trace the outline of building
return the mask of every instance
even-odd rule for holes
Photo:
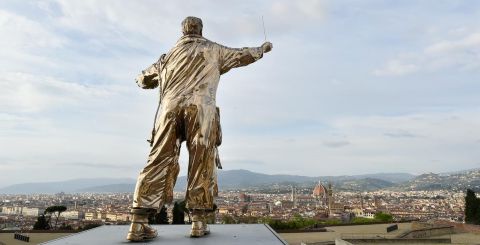
[[[61,212],[61,216],[65,218],[67,220],[75,220],[82,219],[84,216],[84,214],[78,211],[74,210],[70,211],[66,211],[62,213]]]
[[[356,216],[355,217],[367,218],[370,219],[374,219],[375,213],[375,211],[374,210],[370,210],[361,208],[354,208],[356,209],[352,209],[352,213]]]
[[[106,216],[106,220],[109,221],[117,221],[117,214],[115,213],[107,213]]]
[[[328,216],[338,216],[342,215],[345,211],[345,206],[343,203],[339,203],[335,202],[335,197],[334,199],[332,184],[330,183],[328,184],[328,188],[319,181],[317,185],[314,188],[312,192],[312,196],[316,199],[317,204],[317,208],[327,210],[326,214],[328,214]]]
[[[2,213],[8,215],[17,215],[22,213],[22,208],[20,207],[2,207]]]
[[[317,185],[314,188],[312,193],[312,197],[313,197],[316,199],[318,208],[319,207],[327,207],[329,203],[329,196],[328,189],[319,181]]]
[[[85,215],[85,220],[90,220],[88,221],[97,220],[97,213],[95,212],[86,212]]]
[[[43,209],[35,208],[23,207],[22,210],[22,215],[24,216],[28,216],[37,217],[42,214],[44,213],[44,211]]]

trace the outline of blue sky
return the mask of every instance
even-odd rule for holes
[[[355,174],[382,172],[443,172],[480,167],[480,27],[480,1],[326,1],[320,0],[286,1],[118,1],[12,1],[0,1],[0,186],[24,182],[58,180],[85,177],[136,177],[145,162],[149,148],[145,140],[149,133],[158,98],[156,91],[139,89],[134,82],[136,75],[170,48],[180,36],[180,21],[190,15],[203,18],[205,37],[231,47],[260,46],[264,39],[261,19],[264,15],[267,38],[274,44],[274,50],[257,63],[231,71],[222,77],[217,95],[217,105],[221,107],[224,141],[220,151],[224,169],[245,169],[266,173],[298,174],[311,176]],[[186,154],[181,155],[181,176],[186,173]]]

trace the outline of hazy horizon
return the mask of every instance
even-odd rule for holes
[[[375,175],[379,175],[386,174],[384,175],[393,174],[409,174],[413,176],[418,176],[424,174],[430,174],[430,173],[443,175],[445,174],[449,174],[458,172],[462,172],[478,170],[478,167],[473,169],[464,169],[455,171],[447,172],[433,172],[433,171],[421,173],[396,172],[382,172],[360,173],[348,175],[294,175],[292,176],[315,177],[333,177],[352,176]],[[67,178],[51,179],[43,181],[31,181],[14,183],[10,183],[6,185],[0,185],[0,189],[11,185],[24,184],[45,183],[56,182],[61,182],[78,180],[101,179],[129,180],[135,181],[137,179],[133,177],[132,178],[128,177],[114,177],[110,176],[102,177],[84,177],[80,176],[76,178]],[[226,170],[220,169],[216,171],[248,171],[259,174],[276,175],[292,175],[287,173],[269,173],[257,172],[246,169],[236,169]],[[182,177],[186,177],[186,173],[185,175],[179,174],[178,178]],[[223,183],[219,183],[220,185]]]
[[[231,47],[258,46],[264,42],[262,15],[265,22],[267,39],[273,43],[273,51],[255,64],[234,70],[222,76],[217,94],[217,105],[221,110],[223,142],[219,150],[224,170],[243,169],[261,173],[315,176],[402,172],[414,174],[448,172],[480,167],[480,82],[480,27],[475,23],[480,17],[480,1],[341,1],[319,0],[289,1],[184,1],[83,1],[46,0],[42,1],[7,1],[0,2],[0,114],[0,187],[15,183],[36,182],[84,177],[104,177],[135,178],[145,164],[149,147],[146,140],[149,136],[158,98],[158,90],[142,90],[133,82],[136,75],[171,48],[180,36],[180,22],[187,16],[199,16],[204,22],[204,37]],[[182,148],[180,176],[186,174],[186,149]]]

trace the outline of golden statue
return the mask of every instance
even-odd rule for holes
[[[136,79],[137,85],[144,89],[153,89],[159,86],[160,94],[160,100],[150,141],[151,148],[148,158],[147,164],[140,173],[135,189],[132,211],[133,217],[127,239],[133,241],[139,241],[155,238],[157,234],[156,230],[148,225],[148,216],[151,212],[155,212],[166,203],[170,203],[173,198],[173,190],[179,171],[179,166],[178,162],[181,143],[185,140],[189,153],[188,180],[186,195],[186,206],[192,214],[192,225],[191,236],[199,237],[209,233],[204,217],[208,211],[212,211],[215,197],[218,193],[216,178],[216,167],[221,168],[217,148],[221,143],[221,134],[219,110],[216,106],[216,93],[220,76],[233,68],[245,66],[256,61],[273,48],[271,42],[265,42],[261,47],[236,49],[226,47],[206,39],[202,35],[202,20],[195,17],[187,17],[182,23],[183,35],[172,49],[155,63],[143,71]]]

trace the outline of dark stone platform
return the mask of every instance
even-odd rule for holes
[[[139,243],[130,243],[125,239],[129,226],[125,225],[120,226],[114,225],[107,225],[96,228],[51,241],[41,244],[52,245],[58,245],[62,244],[77,245],[83,244],[94,245],[123,244],[153,244],[184,245],[201,245],[224,244],[242,245],[246,244],[251,245],[277,245],[288,244],[274,231],[268,225],[262,224],[241,224],[235,225],[209,225],[211,233],[203,237],[197,238],[189,238],[190,225],[154,225],[158,232],[158,237],[150,241]]]

